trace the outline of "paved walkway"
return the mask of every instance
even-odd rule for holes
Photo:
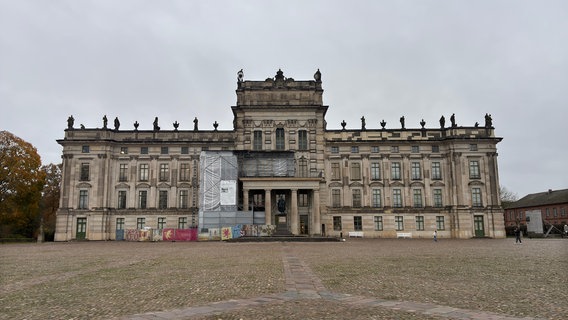
[[[261,306],[271,304],[276,304],[299,300],[321,299],[350,306],[374,308],[378,307],[418,314],[451,319],[489,319],[502,320],[537,319],[530,317],[521,318],[493,313],[462,309],[426,303],[421,303],[406,301],[396,301],[339,293],[329,292],[323,285],[321,281],[301,259],[294,255],[293,250],[284,243],[282,251],[282,259],[284,270],[286,291],[281,293],[261,296],[256,298],[222,301],[203,306],[185,308],[167,311],[153,312],[124,317],[120,319],[140,320],[173,319],[189,319],[196,317],[211,315],[220,315],[224,313],[248,307]]]

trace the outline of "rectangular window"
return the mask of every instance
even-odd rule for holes
[[[479,161],[475,160],[471,160],[469,164],[470,179],[480,179],[480,172]]]
[[[381,179],[380,168],[380,163],[378,162],[372,162],[371,165],[371,180],[379,180]]]
[[[440,152],[439,145],[432,145],[432,153],[438,153]]]
[[[340,163],[338,162],[335,162],[331,163],[331,179],[334,180],[340,180],[341,178]]]
[[[88,209],[88,190],[80,190],[79,193],[79,205],[78,209]]]
[[[549,208],[546,208],[546,216],[547,218],[551,216],[550,215]]]
[[[442,197],[442,189],[433,189],[433,206],[437,208],[441,208],[443,206]]]
[[[190,179],[190,164],[188,163],[181,163],[180,166],[180,181],[189,181]]]
[[[391,152],[394,153],[398,153],[399,151],[399,147],[397,146],[391,146]]]
[[[391,164],[391,179],[394,180],[401,180],[401,163],[399,162],[394,162],[392,163]]]
[[[81,181],[89,181],[90,177],[90,165],[87,163],[81,163],[80,180]]]
[[[412,162],[411,165],[411,170],[412,180],[420,180],[421,178],[421,167],[419,162]]]
[[[179,217],[178,220],[178,229],[183,229],[187,228],[187,221],[188,221],[187,217]]]
[[[351,153],[359,153],[359,147],[357,146],[352,146],[351,149]]]
[[[360,216],[354,216],[354,230],[357,231],[362,231],[362,217]]]
[[[432,179],[435,180],[440,180],[442,179],[441,166],[440,162],[432,162]]]
[[[139,167],[139,180],[142,181],[148,181],[149,177],[149,165],[147,164],[140,164]]]
[[[120,164],[119,167],[119,182],[126,182],[127,180],[128,168],[128,164]]]
[[[308,160],[303,157],[298,160],[298,176],[301,177],[308,177]]]
[[[126,209],[126,204],[127,194],[125,190],[119,190],[118,193],[118,204],[117,208],[120,209]]]
[[[419,146],[411,146],[411,152],[414,153],[419,153]]]
[[[479,188],[472,188],[472,203],[473,207],[480,207],[484,206],[482,204],[481,189]]]
[[[555,208],[553,208],[553,217],[557,217],[558,216],[557,213],[557,209]]]
[[[140,152],[142,154],[147,154],[149,153],[148,149],[149,151],[148,147],[141,147]]]
[[[120,154],[128,154],[128,147],[121,147],[120,150]]]
[[[374,153],[378,153],[380,152],[380,148],[377,146],[372,146],[371,148],[371,152]]]
[[[166,190],[160,190],[159,193],[158,205],[159,209],[167,209],[168,207],[168,191]]]
[[[401,208],[402,206],[402,196],[401,189],[393,189],[393,207],[397,208]]]
[[[181,147],[181,154],[189,154],[189,147],[185,146],[183,147]]]
[[[143,229],[145,226],[145,218],[137,218],[137,229]]]
[[[335,146],[332,146],[331,148],[331,152],[332,154],[336,154],[339,153],[339,147]]]
[[[125,218],[117,218],[116,221],[116,230],[124,230]]]
[[[341,216],[334,216],[333,219],[333,227],[334,231],[341,231],[342,229],[342,227]]]
[[[254,130],[253,143],[253,150],[262,150],[262,131],[258,130],[256,130],[255,132]]]
[[[82,153],[90,153],[90,147],[88,146],[82,146]]]
[[[309,206],[308,197],[308,193],[303,191],[299,192],[298,193],[298,206],[301,207],[307,207]]]
[[[161,165],[160,163],[159,181],[168,181],[169,179],[169,164],[165,163],[162,163]]]
[[[413,189],[413,199],[414,207],[417,208],[421,208],[423,207],[422,198],[422,190],[420,189]]]
[[[422,216],[416,216],[416,230],[421,231],[425,230],[424,229],[424,217]]]
[[[359,189],[353,189],[352,192],[352,205],[354,208],[358,208],[362,207],[361,198],[361,190]]]
[[[187,209],[189,206],[189,190],[180,190],[179,205],[179,207],[183,209]]]
[[[444,216],[436,216],[436,226],[437,230],[445,230],[445,225]]]
[[[308,150],[308,142],[307,131],[305,130],[299,130],[298,133],[298,149],[301,150]]]
[[[395,216],[395,227],[396,231],[400,231],[404,230],[404,225],[403,216]]]
[[[477,144],[470,144],[470,151],[478,151],[478,147]]]
[[[341,190],[339,189],[332,189],[332,205],[334,208],[338,208],[341,207]]]
[[[383,217],[381,216],[374,216],[374,227],[375,231],[382,231],[383,229]]]
[[[139,192],[138,207],[141,209],[146,209],[147,207],[147,190],[140,190]]]
[[[352,162],[351,165],[351,180],[361,180],[361,164],[358,162]]]
[[[158,229],[164,229],[166,226],[166,218],[164,217],[158,217],[157,228]]]
[[[276,150],[285,150],[285,132],[283,128],[277,128],[276,131]]]
[[[372,204],[374,208],[378,208],[382,207],[381,190],[379,189],[372,189]]]
[[[160,153],[163,154],[169,154],[169,148],[167,147],[161,147],[161,149]]]

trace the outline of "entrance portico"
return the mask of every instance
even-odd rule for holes
[[[284,198],[286,205],[285,213],[289,222],[289,231],[295,235],[301,234],[305,227],[300,229],[300,212],[298,202],[298,195],[299,191],[307,193],[309,201],[309,209],[302,210],[302,214],[307,214],[309,223],[307,230],[310,235],[321,235],[320,218],[320,208],[319,191],[321,178],[270,177],[256,177],[252,178],[246,177],[241,178],[243,195],[243,211],[249,211],[250,195],[264,192],[265,224],[276,224],[275,216],[278,212],[277,207],[277,202],[280,197]]]

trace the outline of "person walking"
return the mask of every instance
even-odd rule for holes
[[[436,242],[437,242],[437,230],[435,230],[433,234],[433,241]]]
[[[516,227],[514,231],[516,239],[515,244],[517,243],[521,243],[522,245],[521,236],[521,231],[519,227]]]

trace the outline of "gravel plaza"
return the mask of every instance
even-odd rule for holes
[[[522,245],[516,245],[513,238],[460,240],[441,239],[437,242],[425,239],[348,239],[344,242],[307,243],[297,242],[234,243],[214,242],[83,242],[28,244],[6,244],[0,246],[0,319],[284,319],[565,319],[568,314],[568,239],[523,239]]]

